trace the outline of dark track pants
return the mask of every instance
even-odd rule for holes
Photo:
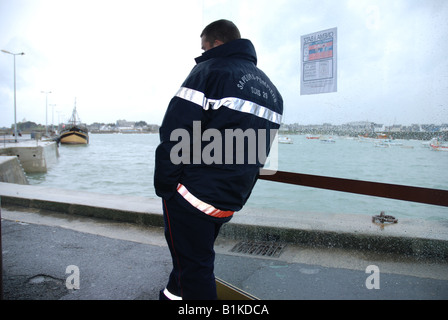
[[[163,200],[163,206],[165,226],[165,236],[172,256],[173,268],[166,289],[172,294],[188,300],[198,299],[203,300],[210,300],[217,299],[216,287],[214,273],[214,262],[215,258],[214,245],[215,240],[223,223],[230,219],[211,219],[203,213],[191,205],[177,192],[172,198],[167,201]]]

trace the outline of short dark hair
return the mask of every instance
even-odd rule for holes
[[[235,24],[228,20],[222,19],[211,23],[205,27],[200,36],[201,38],[205,35],[205,40],[210,43],[214,43],[215,40],[219,40],[224,43],[241,38],[240,32]]]

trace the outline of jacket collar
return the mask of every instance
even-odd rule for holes
[[[216,47],[204,52],[201,56],[195,58],[196,63],[198,64],[213,58],[227,57],[234,56],[234,57],[238,56],[241,58],[252,61],[256,66],[257,62],[257,58],[255,49],[251,41],[246,39],[237,39]]]

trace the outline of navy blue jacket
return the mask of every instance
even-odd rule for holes
[[[182,184],[197,198],[222,210],[239,211],[246,202],[254,186],[259,174],[259,170],[263,166],[262,155],[269,153],[271,129],[279,129],[283,107],[283,101],[281,95],[265,74],[256,66],[257,60],[255,49],[249,40],[238,39],[206,51],[196,59],[197,63],[174,98],[170,101],[160,129],[160,144],[157,148],[154,179],[156,194],[165,199],[171,198],[176,191],[178,183]],[[243,132],[248,135],[243,146],[237,143],[238,137],[230,144],[229,132],[236,134]],[[189,148],[180,148],[185,145],[184,136],[177,133],[187,133],[191,139]],[[256,137],[256,156],[254,161],[253,135],[248,134],[254,132]],[[173,163],[173,155],[184,159],[179,163]],[[233,146],[232,152],[226,152],[226,140],[229,146]],[[260,134],[265,134],[266,140],[260,140]],[[245,160],[241,164],[241,153]],[[207,155],[214,161],[207,160]]]

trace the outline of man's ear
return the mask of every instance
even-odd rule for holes
[[[216,47],[221,45],[225,43],[224,42],[220,40],[215,40],[213,44],[213,47]]]

